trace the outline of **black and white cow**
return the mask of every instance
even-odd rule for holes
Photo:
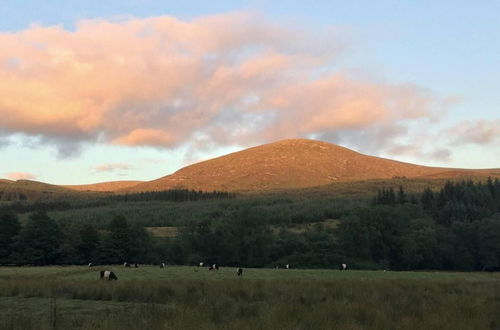
[[[88,265],[88,267],[93,267],[91,266],[93,265],[91,261]]]
[[[112,280],[116,280],[118,279],[114,272],[107,270],[104,270],[100,271],[100,279],[104,279],[109,281]]]
[[[339,265],[339,270],[348,270],[347,264],[343,263]]]
[[[199,267],[204,267],[204,262],[200,262],[199,265]]]
[[[241,268],[237,268],[237,276],[242,276],[243,272],[243,269]]]
[[[123,266],[127,268],[131,268],[131,266],[128,262],[124,262]]]
[[[291,268],[290,264],[286,264],[285,267],[287,269],[291,269]]]
[[[214,265],[209,266],[209,271],[213,270],[217,270],[217,271],[219,270],[219,266],[216,264],[212,264]]]
[[[160,268],[164,268],[166,266],[165,263],[161,262],[163,263],[160,263]]]

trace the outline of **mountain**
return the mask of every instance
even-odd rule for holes
[[[76,185],[64,185],[63,187],[73,190],[80,191],[87,191],[108,192],[112,192],[132,187],[138,185],[144,181],[109,181],[111,182],[106,182],[90,184]]]
[[[288,139],[247,149],[185,167],[170,175],[120,190],[122,192],[156,191],[177,188],[183,188],[208,191],[216,190],[235,191],[256,191],[310,187],[340,182],[401,177],[412,178],[421,177],[438,178],[462,176],[500,176],[500,169],[480,170],[455,169],[421,166],[362,154],[340,146],[324,142],[305,139]]]

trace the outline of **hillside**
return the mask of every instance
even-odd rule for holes
[[[30,200],[49,199],[55,196],[59,197],[74,194],[75,192],[63,187],[36,181],[28,180],[19,180],[15,181],[3,180],[0,183],[0,201]]]
[[[441,178],[463,176],[500,176],[500,169],[482,170],[474,170],[428,167],[365,155],[340,146],[319,141],[303,139],[289,139],[247,149],[185,167],[170,175],[121,190],[123,192],[157,191],[181,187],[198,190],[256,191],[301,188],[318,186],[332,183],[376,179],[385,179],[397,177],[416,178],[420,177]]]
[[[105,182],[92,184],[74,185],[64,185],[63,187],[73,190],[80,191],[85,191],[108,192],[112,192],[131,187],[136,186],[144,181],[112,181],[110,182]]]

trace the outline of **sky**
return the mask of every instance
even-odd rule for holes
[[[311,138],[338,144],[366,154],[426,165],[462,168],[500,168],[500,19],[500,1],[313,1],[154,1],[150,0],[62,1],[57,0],[39,1],[0,0],[0,178],[29,179],[58,184],[78,184],[120,180],[151,180],[171,173],[186,165],[246,148],[287,138]]]

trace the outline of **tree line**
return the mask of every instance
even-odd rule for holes
[[[16,200],[4,205],[0,205],[0,208],[8,208],[17,213],[27,213],[41,211],[45,212],[70,210],[73,209],[99,207],[108,205],[117,202],[137,202],[160,201],[181,202],[211,200],[221,200],[234,198],[236,195],[233,193],[222,191],[215,191],[208,192],[184,189],[169,189],[171,190],[120,194],[111,194],[107,195],[99,192],[98,197],[87,197],[84,199],[72,198],[71,200],[61,199],[49,200],[29,201],[25,199]]]
[[[91,224],[70,224],[58,223],[41,210],[31,214],[24,226],[21,225],[15,213],[8,209],[3,209],[0,213],[0,264],[33,265],[74,264],[87,264],[91,262],[95,264],[114,264],[126,262],[136,262],[149,263],[156,262],[158,258],[155,252],[152,239],[144,227],[131,224],[122,216],[115,216],[103,229]]]
[[[398,189],[382,188],[370,203],[360,206],[356,205],[342,215],[337,228],[319,222],[313,225],[304,225],[301,230],[293,230],[286,224],[278,225],[258,212],[258,207],[253,205],[227,210],[227,214],[214,213],[211,217],[187,221],[178,227],[178,233],[175,237],[165,238],[152,237],[146,229],[137,222],[130,222],[123,216],[114,216],[107,223],[97,224],[56,221],[43,211],[33,212],[22,226],[13,210],[3,209],[0,215],[0,264],[50,264],[123,263],[124,261],[142,263],[196,264],[201,261],[229,266],[272,267],[288,263],[296,267],[311,268],[331,268],[346,262],[353,268],[406,270],[421,269],[464,270],[500,270],[500,181],[489,179],[486,183],[462,182],[447,182],[441,190],[426,189],[418,193],[408,193],[402,186]]]

